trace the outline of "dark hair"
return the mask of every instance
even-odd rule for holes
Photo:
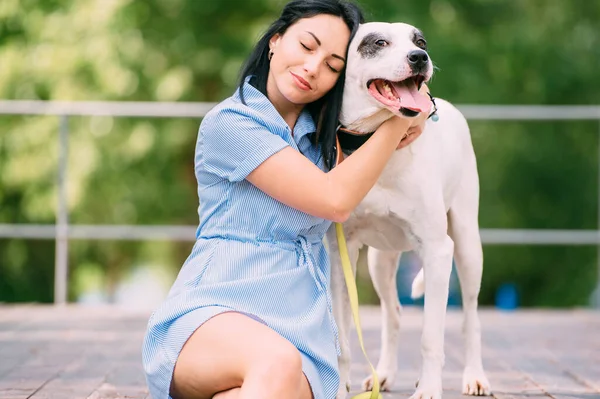
[[[278,20],[272,23],[266,32],[260,39],[241,70],[239,85],[241,101],[245,104],[242,88],[246,78],[251,75],[255,75],[250,83],[267,97],[266,87],[270,66],[268,57],[270,39],[276,34],[284,34],[287,29],[300,19],[307,18],[322,14],[328,14],[342,18],[351,32],[350,42],[355,35],[360,24],[365,21],[361,10],[357,5],[343,0],[293,0],[285,6]],[[321,152],[327,167],[331,169],[333,159],[335,155],[335,135],[342,103],[345,78],[345,66],[334,87],[321,98],[306,106],[317,126],[317,130],[314,139],[314,143],[321,143]]]

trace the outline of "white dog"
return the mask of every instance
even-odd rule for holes
[[[398,298],[395,278],[401,253],[413,249],[422,262],[423,268],[413,283],[413,296],[425,295],[423,332],[421,341],[423,362],[417,389],[411,399],[437,399],[442,397],[442,370],[444,362],[444,327],[452,260],[454,255],[460,281],[465,318],[463,329],[466,346],[463,392],[472,395],[490,395],[490,385],[482,366],[480,325],[477,310],[483,259],[478,223],[479,183],[475,156],[467,123],[462,114],[448,102],[436,98],[438,122],[429,121],[422,135],[406,148],[395,152],[376,184],[344,225],[350,257],[355,273],[359,249],[364,245],[369,246],[368,265],[374,286],[380,298],[383,317],[381,355],[377,368],[382,390],[390,390],[396,376],[401,307]],[[340,140],[343,151],[348,154],[358,147],[366,136],[393,115],[412,117],[421,112],[430,112],[430,99],[418,93],[418,87],[432,77],[433,66],[426,51],[426,42],[419,30],[407,24],[368,23],[361,26],[349,49],[344,98],[341,119],[341,125],[359,134],[342,136]],[[352,318],[340,260],[334,226],[327,233],[332,267],[332,290],[335,317],[339,326],[342,351],[339,361],[341,380],[337,399],[346,398],[350,380],[350,349],[348,340]],[[363,382],[363,388],[372,389],[371,377]]]

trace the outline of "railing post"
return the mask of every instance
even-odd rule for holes
[[[67,115],[60,115],[60,121],[58,147],[57,194],[57,203],[55,260],[54,299],[54,303],[59,305],[66,304],[67,300],[68,253],[68,218],[67,195],[67,178],[68,150],[69,121]]]
[[[600,118],[598,120],[598,182],[597,193],[598,197],[597,202],[597,232],[600,243]],[[597,247],[597,278],[595,292],[594,290],[592,301],[593,305],[598,309],[600,309],[600,244]]]

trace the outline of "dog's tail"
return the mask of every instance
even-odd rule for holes
[[[417,299],[423,296],[424,294],[425,289],[424,284],[424,274],[423,269],[421,269],[414,279],[412,285],[411,294],[411,298],[413,299]]]

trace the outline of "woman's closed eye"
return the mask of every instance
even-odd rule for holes
[[[309,47],[304,44],[305,43],[300,42],[300,43],[304,49],[308,51],[312,51]]]
[[[327,64],[327,65],[331,71],[335,73],[339,73],[340,71],[334,68],[329,64]]]
[[[328,63],[326,63],[327,67],[333,72],[335,73],[339,73],[340,71],[332,66]],[[304,43],[300,42],[301,46],[307,51],[314,51],[306,45]]]

